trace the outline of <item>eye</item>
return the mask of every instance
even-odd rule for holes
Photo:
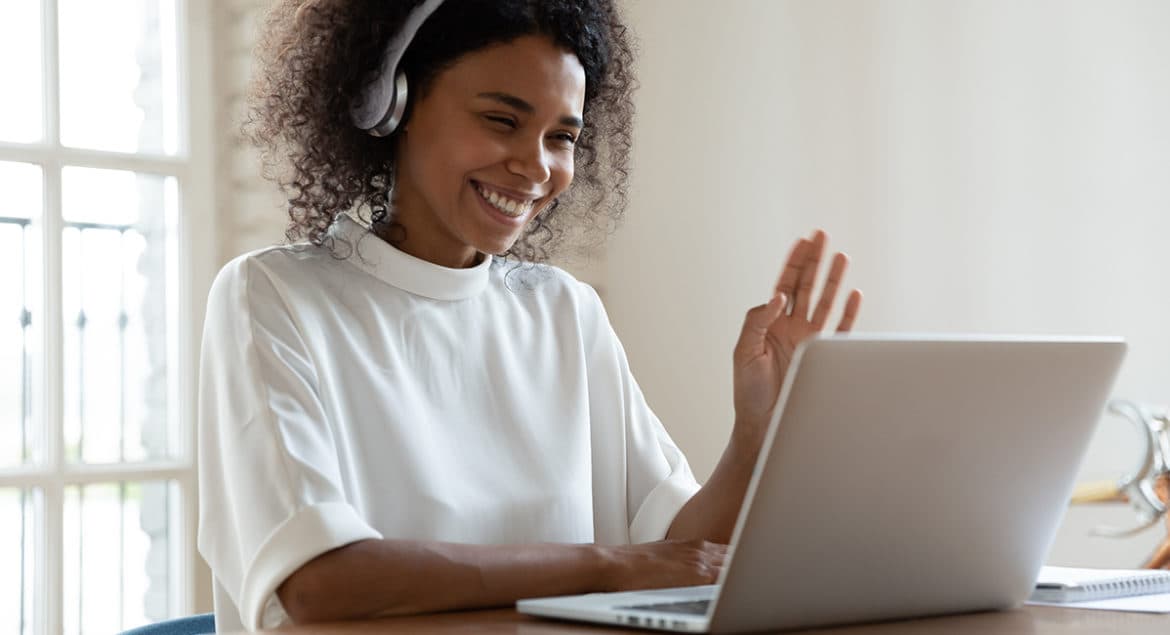
[[[514,130],[517,126],[517,122],[513,119],[509,117],[497,115],[485,115],[484,118],[493,123],[507,127]]]
[[[566,132],[558,133],[553,135],[553,139],[559,143],[569,146],[574,146],[577,140],[576,135]]]

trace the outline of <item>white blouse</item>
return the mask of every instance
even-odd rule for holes
[[[662,540],[679,509],[699,489],[687,462],[646,403],[595,291],[558,268],[485,261],[470,269],[443,268],[394,249],[345,215],[331,229],[344,260],[309,244],[267,248],[238,257],[221,270],[210,291],[202,348],[198,425],[200,502],[198,548],[213,570],[217,629],[266,628],[287,620],[274,591],[296,569],[326,551],[368,538],[433,540],[475,544],[582,543],[622,544]]]

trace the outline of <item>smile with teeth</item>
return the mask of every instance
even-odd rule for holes
[[[479,193],[485,200],[502,213],[510,217],[517,218],[521,217],[532,211],[534,200],[517,200],[504,196],[477,183],[476,188]]]

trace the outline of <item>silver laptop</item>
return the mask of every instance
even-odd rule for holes
[[[685,632],[737,632],[796,628],[1009,608],[1026,600],[1047,554],[1067,504],[1080,463],[1110,392],[1126,349],[1120,338],[965,337],[848,335],[813,339],[797,350],[747,493],[720,580],[711,586],[523,600],[517,610],[534,615]]]

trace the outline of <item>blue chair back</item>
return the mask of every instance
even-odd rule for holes
[[[126,631],[121,635],[215,635],[215,622],[213,613],[203,614],[179,618],[140,627]]]

